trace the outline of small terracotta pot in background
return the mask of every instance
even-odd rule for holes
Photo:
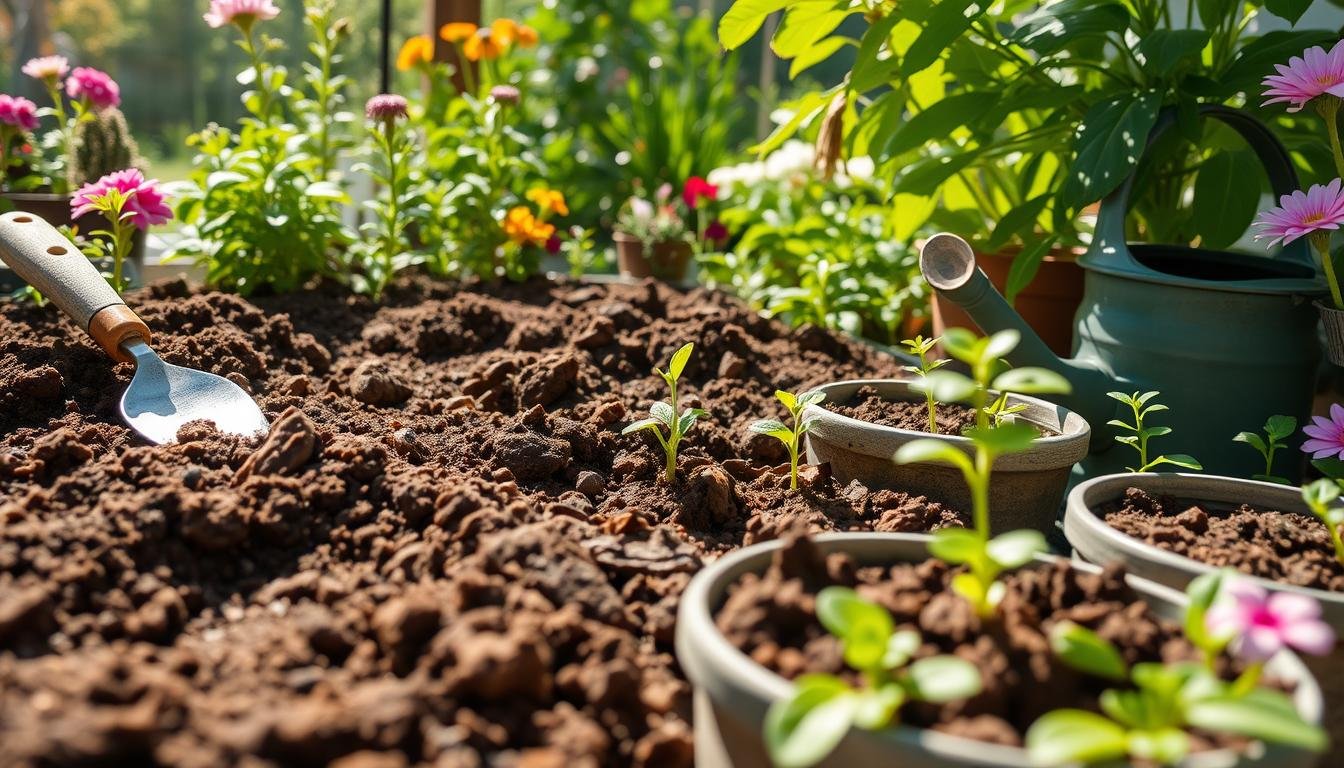
[[[617,255],[620,275],[638,278],[652,277],[669,282],[684,281],[692,256],[691,244],[684,241],[670,241],[660,242],[647,249],[641,240],[626,233],[618,231],[613,234]]]
[[[1014,308],[1037,333],[1052,351],[1065,358],[1071,355],[1075,316],[1082,300],[1084,288],[1084,272],[1076,262],[1077,254],[1065,249],[1055,249],[1046,255],[1034,279],[1015,299]],[[1006,290],[1008,276],[1015,256],[1022,249],[1015,247],[992,253],[976,252],[977,264],[1001,294]],[[969,316],[952,302],[935,292],[932,304],[933,335],[941,336],[947,328],[960,327],[974,330],[978,327]]]

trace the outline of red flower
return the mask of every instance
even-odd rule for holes
[[[562,243],[561,239],[558,235],[552,234],[545,243],[545,248],[549,254],[554,255],[560,252]]]
[[[707,240],[715,242],[725,242],[729,237],[729,232],[725,225],[720,221],[716,219],[706,227],[705,236]]]
[[[683,192],[683,200],[690,209],[697,209],[700,199],[706,199],[710,201],[718,200],[718,187],[709,183],[702,177],[694,176],[686,182]]]

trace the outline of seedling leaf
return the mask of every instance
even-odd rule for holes
[[[664,401],[657,401],[650,408],[650,412],[652,416],[664,425],[671,428],[676,417],[675,412],[670,404]]]
[[[978,338],[969,330],[962,328],[951,328],[946,331],[942,337],[942,345],[949,355],[968,364],[973,364],[977,362],[979,357],[977,347]]]
[[[987,554],[996,563],[1004,569],[1014,569],[1031,561],[1036,554],[1047,551],[1048,547],[1044,536],[1041,532],[1030,529],[1022,529],[1002,534],[989,541],[986,547]]]
[[[1265,442],[1258,434],[1248,431],[1244,431],[1237,434],[1233,439],[1233,441],[1247,443],[1262,453],[1266,452],[1268,448]]]
[[[897,451],[894,458],[897,463],[904,464],[930,462],[951,464],[965,471],[973,470],[973,465],[970,458],[962,451],[956,447],[944,441],[931,439],[919,439],[906,444]]]
[[[1016,422],[991,428],[981,429],[977,427],[967,430],[965,435],[990,450],[993,454],[998,455],[1019,452],[1029,447],[1040,435],[1039,431],[1031,424]]]
[[[1286,707],[1279,698],[1284,695],[1258,688],[1253,694],[1239,697],[1228,695],[1200,700],[1188,704],[1185,713],[1187,722],[1192,726],[1218,732],[1230,732],[1274,743],[1315,751],[1323,750],[1329,741],[1322,729],[1302,720],[1290,704]]]
[[[975,394],[976,388],[974,381],[960,374],[950,371],[933,371],[921,379],[911,382],[911,387],[917,391],[931,393],[935,399],[941,402],[955,402],[967,400]]]
[[[907,673],[914,698],[928,702],[939,703],[969,698],[978,694],[982,688],[982,681],[977,667],[964,659],[946,655],[917,660],[909,666]]]
[[[632,423],[626,426],[622,431],[623,435],[628,434],[647,429],[659,430],[660,422],[654,418],[647,418]]]
[[[996,360],[1005,356],[1017,347],[1021,339],[1021,333],[1014,329],[1004,329],[989,336],[979,356],[983,360],[987,359]]]
[[[882,667],[889,670],[905,666],[917,651],[922,643],[922,639],[919,633],[913,630],[901,630],[892,634],[887,643],[886,651],[882,659]]]
[[[817,594],[816,611],[818,618],[826,629],[842,641],[846,663],[857,670],[868,670],[880,667],[890,636],[894,630],[894,621],[885,608],[862,598],[852,589],[841,587],[827,587]]]
[[[1068,394],[1073,390],[1069,381],[1056,372],[1044,368],[1024,367],[1009,370],[995,378],[991,386],[996,390],[1026,394]]]
[[[1127,734],[1122,726],[1096,713],[1074,709],[1062,709],[1046,713],[1032,724],[1026,735],[1026,744],[1030,761],[1036,766],[1055,766],[1073,763],[1089,764],[1120,759],[1126,756],[1128,748]]]
[[[782,390],[776,390],[775,393],[776,398],[791,412],[795,411],[798,405],[797,400],[793,394]]]
[[[775,704],[768,711],[764,726],[764,735],[767,748],[774,763],[782,768],[804,768],[819,762],[834,749],[850,728],[857,706],[857,700],[841,680],[827,676],[809,675],[796,680],[795,694],[791,698]]]
[[[1281,415],[1270,416],[1265,425],[1265,431],[1272,441],[1278,441],[1286,438],[1290,436],[1296,431],[1297,421],[1296,417]]]
[[[908,698],[906,692],[899,684],[889,683],[874,690],[866,690],[856,693],[857,704],[854,716],[854,725],[869,730],[878,730],[891,724],[900,708]]]
[[[1122,681],[1127,677],[1128,668],[1123,658],[1113,644],[1091,631],[1073,622],[1066,621],[1055,624],[1050,633],[1050,641],[1053,652],[1068,665],[1085,673],[1113,680]]]
[[[685,368],[693,351],[694,343],[687,343],[675,352],[672,357],[669,366],[669,374],[673,380],[678,380]]]
[[[1202,470],[1203,468],[1201,463],[1193,457],[1185,454],[1173,454],[1160,456],[1154,463],[1166,463],[1185,468],[1197,470]]]
[[[968,563],[981,557],[985,546],[980,534],[973,530],[962,528],[946,528],[935,532],[928,545],[929,553],[946,562],[954,564]]]

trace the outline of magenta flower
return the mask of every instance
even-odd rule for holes
[[[66,93],[72,99],[84,99],[95,109],[100,110],[116,107],[120,104],[119,85],[105,72],[88,67],[76,67],[66,82]]]
[[[109,174],[80,188],[71,200],[72,216],[77,219],[88,213],[99,211],[98,202],[111,190],[118,190],[127,197],[122,212],[132,212],[131,223],[136,227],[143,230],[166,222],[172,218],[172,213],[156,180],[146,180],[138,169],[132,168]]]
[[[1287,65],[1275,64],[1278,74],[1266,77],[1262,83],[1268,88],[1263,95],[1270,97],[1263,105],[1279,102],[1288,102],[1288,112],[1298,112],[1312,99],[1327,94],[1344,99],[1344,40],[1340,40],[1328,53],[1320,46],[1310,48],[1300,57],[1291,57]]]
[[[369,99],[366,103],[366,116],[370,119],[379,120],[385,122],[392,122],[407,115],[408,103],[404,97],[393,94],[379,94]]]
[[[46,56],[31,59],[23,65],[21,72],[30,77],[53,85],[67,75],[70,69],[67,58],[60,56]]]
[[[521,92],[517,87],[509,85],[498,85],[491,88],[490,95],[493,100],[498,103],[511,105],[519,103],[521,96]]]
[[[729,236],[729,231],[722,221],[716,219],[707,226],[705,230],[705,238],[716,243],[728,240]]]
[[[1209,610],[1206,616],[1207,629],[1215,636],[1232,637],[1232,651],[1249,661],[1265,661],[1284,648],[1290,648],[1303,653],[1320,656],[1330,653],[1336,641],[1332,628],[1320,619],[1321,611],[1319,603],[1311,597],[1287,592],[1269,592],[1249,579],[1232,578],[1225,581],[1219,600]]]
[[[1306,192],[1299,190],[1280,198],[1278,207],[1263,212],[1255,224],[1261,230],[1254,236],[1257,240],[1269,237],[1271,246],[1277,243],[1286,245],[1303,236],[1338,229],[1344,221],[1344,192],[1341,188],[1341,179],[1335,179],[1327,185],[1314,185]]]
[[[37,108],[35,103],[23,97],[16,97],[0,94],[0,123],[17,128],[21,131],[32,131],[38,127]]]
[[[1304,442],[1301,448],[1303,452],[1312,454],[1312,458],[1316,459],[1334,456],[1344,458],[1344,407],[1337,403],[1330,406],[1330,418],[1319,416],[1312,416],[1312,423],[1302,429],[1310,439]]]
[[[229,24],[236,25],[245,32],[249,32],[254,23],[259,20],[270,20],[279,15],[280,9],[274,5],[273,0],[211,0],[209,11],[202,17],[211,28],[220,28]]]

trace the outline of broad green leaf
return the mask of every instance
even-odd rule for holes
[[[1004,357],[1014,350],[1020,342],[1021,338],[1020,332],[1014,329],[1005,329],[994,333],[988,337],[984,347],[980,354],[981,360],[995,360]]]
[[[1052,650],[1058,657],[1071,667],[1088,674],[1116,681],[1124,681],[1128,674],[1128,666],[1114,645],[1087,628],[1070,621],[1057,623],[1052,629],[1049,636]]]
[[[855,44],[851,38],[836,36],[826,39],[808,48],[792,59],[789,71],[789,79],[794,79],[812,67],[824,62],[845,46]]]
[[[948,563],[959,564],[982,560],[985,552],[986,543],[978,532],[963,528],[947,528],[934,532],[928,547],[930,554]]]
[[[916,162],[906,167],[898,177],[895,186],[895,192],[917,195],[930,195],[935,193],[948,179],[962,170],[977,158],[977,153],[973,151],[962,152],[931,157]]]
[[[750,425],[749,430],[756,433],[765,434],[771,434],[777,432],[791,432],[790,428],[778,420],[758,420]]]
[[[917,660],[909,666],[906,673],[913,698],[928,702],[939,703],[969,698],[978,694],[982,688],[981,676],[975,665],[963,659],[953,656],[944,655]]]
[[[1325,30],[1292,31],[1280,30],[1267,33],[1247,43],[1217,81],[1222,93],[1230,94],[1245,90],[1254,90],[1258,93],[1261,79],[1274,72],[1274,64],[1286,62],[1290,56],[1301,55],[1304,50],[1316,45],[1329,46],[1339,39],[1338,34]]]
[[[858,670],[869,670],[880,667],[890,637],[894,630],[894,622],[889,612],[881,606],[859,596],[854,590],[843,587],[827,587],[818,593],[816,601],[817,618],[830,633],[841,639],[847,664]]]
[[[792,5],[798,4],[801,0],[736,0],[720,20],[718,28],[719,41],[727,50],[734,50],[749,40],[759,29],[769,15]]]
[[[1224,249],[1232,245],[1246,232],[1256,214],[1260,199],[1260,186],[1255,155],[1249,150],[1222,150],[1216,152],[1201,165],[1195,181],[1192,214],[1196,232],[1201,236],[1201,247],[1212,249]]]
[[[828,755],[843,738],[851,726],[857,706],[857,699],[842,681],[828,676],[810,675],[797,679],[793,697],[772,705],[767,713],[763,730],[765,742],[773,763],[781,768],[806,768],[819,762]]]
[[[870,156],[879,163],[886,159],[883,149],[903,123],[905,102],[903,92],[895,90],[886,90],[861,111],[858,121],[850,133],[850,156]]]
[[[973,573],[963,572],[954,576],[951,583],[952,590],[963,597],[974,606],[979,606],[987,603],[992,605],[994,603],[982,582]]]
[[[910,386],[917,391],[931,393],[937,401],[945,403],[958,402],[966,400],[973,396],[977,389],[974,381],[961,374],[950,371],[933,371],[921,378],[912,381]]]
[[[994,390],[1024,394],[1067,394],[1072,392],[1071,383],[1061,375],[1048,369],[1031,367],[1022,367],[1008,370],[994,379],[991,385]]]
[[[640,420],[628,425],[622,430],[622,434],[629,434],[642,430],[651,429],[655,431],[659,431],[660,423],[657,419],[651,418]]]
[[[885,155],[894,156],[922,146],[931,140],[945,140],[953,130],[976,120],[994,104],[994,100],[981,93],[970,92],[950,95],[914,115],[898,127],[884,149]]]
[[[1185,454],[1171,454],[1167,455],[1159,456],[1155,463],[1159,462],[1173,465],[1188,469],[1203,470],[1202,464],[1195,458]]]
[[[1034,230],[1035,223],[1043,211],[1050,198],[1050,194],[1042,194],[1025,201],[1006,212],[999,220],[986,244],[986,248],[991,251],[997,251],[1007,246],[1016,235],[1027,241]]]
[[[918,650],[922,643],[922,638],[917,631],[907,629],[895,632],[890,637],[881,664],[882,668],[892,670],[904,667]]]
[[[1123,392],[1111,391],[1106,393],[1107,396],[1120,402],[1130,405],[1135,404],[1134,397]]]
[[[1045,256],[1049,254],[1059,240],[1056,236],[1051,236],[1039,240],[1024,248],[1014,256],[1005,285],[1005,298],[1011,305],[1018,296],[1034,279]]]
[[[1247,443],[1262,453],[1267,452],[1267,447],[1264,441],[1258,434],[1252,432],[1244,431],[1234,436],[1233,441]]]
[[[986,547],[987,554],[996,563],[1004,569],[1014,569],[1031,562],[1036,554],[1048,551],[1048,546],[1044,536],[1039,530],[1021,529],[1004,533],[990,540]]]
[[[946,330],[941,338],[941,343],[949,355],[970,365],[976,363],[978,356],[977,347],[981,338],[971,331],[964,328],[954,327]]]
[[[781,106],[793,110],[793,115],[788,121],[778,127],[764,140],[750,148],[749,152],[759,155],[765,155],[780,147],[784,142],[796,134],[800,126],[816,117],[824,110],[841,86],[838,86],[823,92],[812,92]]]
[[[668,374],[675,380],[679,379],[692,353],[694,345],[693,343],[688,343],[676,351],[671,359]]]
[[[1061,709],[1047,713],[1036,720],[1028,729],[1025,739],[1030,761],[1035,766],[1058,766],[1073,763],[1089,764],[1121,759],[1127,755],[1128,741],[1126,731],[1122,726],[1096,713],[1074,709]]]
[[[799,0],[792,4],[785,13],[771,41],[771,49],[782,58],[787,59],[809,54],[823,38],[829,35],[850,15],[859,12],[860,8],[849,8],[847,3],[830,0]]]
[[[1209,636],[1206,621],[1207,612],[1218,596],[1224,575],[1222,571],[1202,574],[1191,581],[1186,590],[1188,601],[1183,623],[1186,637],[1198,647],[1205,648],[1215,640]]]
[[[1026,17],[1009,37],[1013,41],[1044,55],[1052,54],[1084,38],[1105,36],[1109,33],[1119,33],[1128,27],[1129,13],[1121,4],[1109,2],[1097,4],[1094,0],[1063,0],[1063,2],[1048,5]]]
[[[1117,188],[1136,166],[1155,123],[1162,94],[1154,89],[1139,94],[1125,93],[1097,103],[1085,115],[1075,134],[1074,147],[1076,154],[1061,192],[1061,200],[1067,209],[1076,210],[1099,200]]]
[[[1151,720],[1147,697],[1141,691],[1131,690],[1107,689],[1102,692],[1098,700],[1102,712],[1108,717],[1129,728],[1141,727]]]
[[[1344,480],[1344,460],[1332,457],[1328,458],[1316,459],[1311,460],[1311,465],[1326,477],[1335,480]]]
[[[1151,761],[1161,765],[1174,765],[1187,755],[1190,749],[1190,738],[1183,730],[1173,727],[1154,730],[1140,730],[1131,732],[1128,737],[1128,750],[1131,755]]]
[[[1265,425],[1265,429],[1268,435],[1272,440],[1277,442],[1290,436],[1296,431],[1297,421],[1296,417],[1281,415],[1270,416]]]
[[[1157,425],[1158,426],[1149,426],[1140,431],[1140,436],[1150,438],[1155,437],[1159,437],[1171,434],[1172,430],[1170,427]]]
[[[1196,29],[1156,29],[1145,36],[1136,47],[1136,51],[1146,71],[1155,76],[1161,77],[1170,73],[1181,60],[1190,57],[1197,57],[1209,40],[1208,32]]]
[[[974,427],[966,431],[965,435],[997,456],[1021,452],[1027,449],[1040,435],[1036,427],[1030,424],[1021,422],[1014,422],[995,427],[982,428]]]
[[[1233,733],[1265,741],[1315,751],[1323,751],[1329,742],[1323,730],[1302,720],[1295,711],[1262,695],[1241,697],[1227,696],[1204,699],[1187,704],[1184,717],[1190,725],[1214,732]]]
[[[1340,487],[1336,481],[1329,479],[1319,479],[1302,488],[1302,496],[1309,506],[1315,507],[1327,507],[1337,502],[1340,495]]]
[[[894,55],[883,56],[882,51],[889,41],[893,29],[900,20],[900,14],[890,13],[871,25],[861,40],[853,71],[850,77],[850,88],[857,93],[865,93],[889,82],[898,70],[900,59]]]
[[[825,401],[826,397],[825,393],[817,390],[813,390],[804,393],[798,398],[799,407],[802,408],[819,404]]]
[[[1265,8],[1275,15],[1287,21],[1291,24],[1296,24],[1312,3],[1312,0],[1265,0]]]
[[[903,76],[909,77],[931,66],[954,41],[969,28],[973,20],[982,16],[986,8],[973,0],[942,0],[936,4],[924,23],[924,28],[901,60],[900,71]]]
[[[974,472],[973,462],[964,452],[945,441],[932,439],[920,439],[907,444],[898,449],[894,457],[895,463],[906,464],[928,462],[949,464],[955,466],[965,474]]]
[[[664,401],[658,401],[653,404],[650,409],[651,415],[660,422],[668,427],[672,427],[676,417],[675,412],[670,404]]]
[[[677,422],[677,430],[678,434],[683,435],[687,434],[693,427],[698,418],[707,414],[703,410],[697,409],[688,409],[682,413]]]
[[[791,413],[798,409],[798,402],[795,396],[791,393],[781,390],[775,390],[775,396]]]
[[[888,683],[876,689],[863,690],[855,693],[857,704],[853,719],[856,726],[868,730],[878,730],[889,727],[907,698],[906,692],[898,683]]]

